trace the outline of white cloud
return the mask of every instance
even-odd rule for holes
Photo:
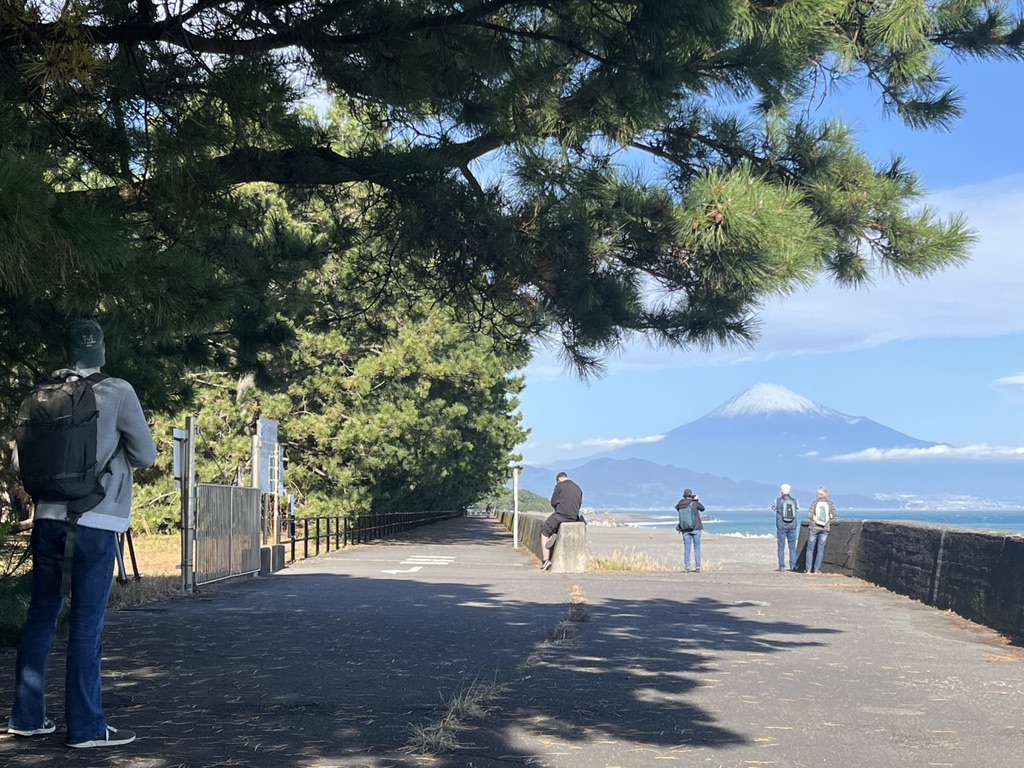
[[[645,437],[635,438],[615,438],[603,439],[599,438],[582,440],[578,443],[565,444],[560,447],[564,450],[571,450],[579,448],[613,449],[629,445],[655,443],[664,439],[664,434],[659,434]]]
[[[999,378],[994,382],[997,387],[1009,389],[1017,389],[1024,388],[1024,373]]]
[[[946,445],[938,445],[925,448],[881,449],[873,448],[855,453],[829,457],[827,461],[850,462],[916,461],[966,460],[989,461],[1009,461],[1024,460],[1024,447],[989,446],[985,444],[957,447]]]

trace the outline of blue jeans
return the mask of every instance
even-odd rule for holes
[[[65,704],[68,742],[86,741],[99,737],[107,731],[102,705],[101,676],[101,635],[112,582],[117,543],[115,532],[78,526],[76,535],[71,584],[72,588],[66,667],[66,685]],[[31,540],[33,561],[31,602],[16,657],[15,699],[10,718],[11,727],[33,729],[41,727],[47,719],[45,697],[47,663],[62,605],[61,588],[64,547],[68,526],[66,522],[42,519],[34,522]]]
[[[689,570],[691,566],[691,547],[692,545],[694,556],[695,568],[700,571],[701,565],[701,531],[700,529],[682,533],[684,548],[684,568]]]
[[[809,529],[805,560],[807,572],[820,572],[823,560],[828,531],[821,529],[815,530],[812,525]]]
[[[795,569],[797,557],[797,529],[795,527],[789,530],[777,528],[778,556],[778,568],[783,571],[786,567],[785,551],[787,541],[789,550],[789,570]]]

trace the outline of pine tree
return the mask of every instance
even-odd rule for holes
[[[256,365],[259,345],[281,340],[260,294],[271,281],[292,280],[325,255],[324,240],[386,238],[393,247],[373,271],[416,280],[462,317],[526,336],[560,336],[568,360],[582,371],[595,370],[607,350],[632,333],[680,347],[751,342],[761,301],[825,277],[845,286],[867,285],[879,271],[915,279],[963,262],[974,238],[962,216],[941,219],[919,204],[924,193],[915,174],[898,159],[877,168],[860,152],[843,125],[814,118],[813,97],[846,81],[863,80],[881,96],[882,108],[915,127],[941,129],[961,113],[959,94],[943,75],[943,57],[1020,58],[1024,28],[1005,2],[981,0],[854,2],[579,0],[346,1],[329,0],[178,3],[3,0],[0,11],[0,350],[15,366],[26,362],[20,339],[45,336],[71,315],[95,311],[120,326],[125,343],[142,354],[165,345],[184,359],[215,349],[210,337],[233,322],[240,356]],[[354,215],[328,232],[294,231],[281,242],[253,243],[261,211],[239,189],[253,182],[269,183],[296,201],[319,196],[373,200],[372,216]],[[361,127],[354,143],[302,102],[336,99]],[[657,161],[648,182],[633,178],[616,162],[625,153],[645,153]]]

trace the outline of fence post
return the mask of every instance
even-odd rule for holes
[[[195,563],[196,493],[195,460],[196,420],[193,415],[186,418],[186,430],[172,429],[172,436],[176,443],[175,450],[176,468],[181,471],[175,474],[180,483],[181,495],[182,530],[182,550],[181,567],[183,592],[190,593],[195,589]]]

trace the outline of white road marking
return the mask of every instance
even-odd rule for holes
[[[403,565],[411,564],[432,565],[449,565],[456,559],[453,557],[419,556],[411,556],[400,563]]]

